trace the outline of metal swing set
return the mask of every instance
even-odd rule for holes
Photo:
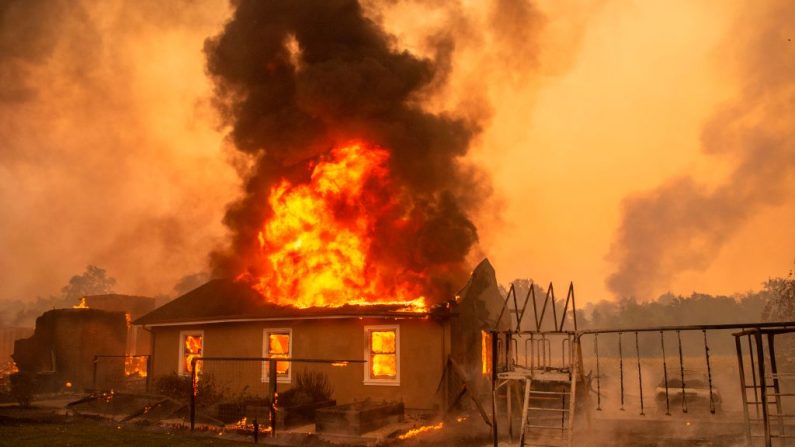
[[[599,350],[599,337],[614,336],[616,341],[619,383],[618,411],[625,411],[628,396],[626,362],[634,360],[637,373],[637,402],[640,416],[646,416],[647,406],[644,394],[644,372],[640,339],[642,334],[659,334],[659,350],[650,353],[660,357],[665,416],[672,416],[672,401],[679,401],[682,413],[687,414],[695,392],[687,383],[694,383],[686,371],[682,333],[702,333],[709,415],[717,414],[719,401],[713,380],[713,370],[708,332],[739,330],[734,336],[738,340],[745,335],[749,338],[750,386],[745,373],[746,356],[737,341],[737,351],[747,444],[751,446],[756,439],[763,439],[765,447],[771,447],[775,438],[783,445],[795,436],[795,426],[791,437],[786,434],[786,419],[795,417],[784,412],[782,400],[795,394],[783,392],[781,384],[785,376],[795,379],[795,373],[787,375],[777,369],[773,339],[776,334],[795,332],[795,322],[782,322],[591,329],[578,329],[574,285],[570,282],[560,314],[552,283],[547,288],[540,306],[537,301],[535,283],[531,285],[521,301],[513,284],[508,291],[496,322],[491,331],[492,430],[493,446],[497,446],[502,437],[498,429],[506,425],[508,441],[512,444],[517,433],[518,445],[575,445],[575,429],[591,427],[592,410],[603,411],[603,356]],[[666,337],[670,334],[676,338],[678,369],[670,372],[666,350]],[[584,340],[592,337],[594,374],[585,373],[582,348]],[[634,359],[625,359],[624,335],[630,335],[634,340]],[[520,399],[521,415],[518,433],[514,432],[514,408]],[[767,344],[751,343],[751,337],[763,338],[760,334],[768,334]],[[559,350],[553,349],[553,342],[559,342]],[[752,407],[756,409],[755,418],[748,409]],[[771,429],[771,420],[780,422]],[[590,393],[596,394],[595,407]],[[753,397],[748,397],[748,390],[753,390]]]

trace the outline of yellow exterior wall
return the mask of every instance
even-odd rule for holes
[[[311,359],[338,359],[365,360],[365,326],[396,325],[400,327],[400,385],[364,385],[365,366],[361,364],[351,364],[345,368],[323,364],[293,363],[292,379],[293,383],[298,372],[309,369],[326,373],[334,389],[333,398],[340,404],[367,399],[401,401],[410,409],[434,410],[441,406],[442,395],[436,392],[449,350],[450,340],[443,324],[429,319],[330,319],[226,323],[152,328],[154,337],[153,368],[155,377],[176,372],[179,364],[179,335],[180,331],[199,330],[204,331],[204,355],[208,357],[262,357],[263,333],[265,329],[292,329],[292,357]],[[267,391],[267,384],[262,381],[262,366],[261,362],[232,361],[208,362],[203,365],[204,374],[211,375],[217,386],[235,393],[261,394]],[[289,389],[289,384],[279,383],[279,391]]]

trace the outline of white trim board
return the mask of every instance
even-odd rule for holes
[[[400,326],[396,324],[391,325],[372,325],[364,326],[364,379],[363,384],[368,385],[400,386],[401,359],[400,352]],[[370,348],[369,331],[394,330],[396,341],[395,351],[396,361],[396,375],[394,379],[374,378],[370,378]]]
[[[183,361],[185,353],[185,337],[189,335],[195,336],[197,335],[201,337],[201,347],[202,355],[205,355],[206,351],[206,340],[203,330],[185,330],[179,332],[179,346],[178,367],[177,369],[178,375],[183,376],[190,375],[190,373],[186,371],[185,366]]]
[[[288,341],[288,357],[293,357],[293,332],[291,328],[263,328],[262,349],[262,357],[269,357],[268,346],[269,340],[268,335],[271,333],[287,333],[289,338]],[[290,363],[287,376],[277,377],[277,383],[281,383],[290,384],[293,370],[293,364]],[[263,362],[261,379],[263,383],[269,383],[268,366],[269,362]]]

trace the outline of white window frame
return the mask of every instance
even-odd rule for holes
[[[363,384],[368,385],[399,386],[400,384],[401,359],[400,352],[400,329],[399,325],[373,325],[364,327],[364,379]],[[396,360],[396,373],[395,378],[372,378],[370,374],[371,373],[370,362],[370,347],[371,343],[369,334],[373,331],[388,331],[394,329],[396,340],[395,352]]]
[[[287,333],[289,338],[288,349],[289,351],[288,358],[293,357],[293,332],[291,328],[263,328],[262,349],[262,357],[268,357],[269,353],[269,334],[274,333]],[[279,377],[277,374],[277,383],[283,383],[290,384],[293,368],[292,361],[289,366],[287,375]],[[262,368],[262,376],[261,378],[263,383],[269,383],[269,361],[264,361]]]
[[[202,356],[206,355],[206,340],[203,330],[186,330],[179,332],[179,346],[178,369],[178,374],[181,376],[187,376],[192,374],[188,371],[187,371],[184,364],[185,348],[185,338],[188,336],[200,336],[202,341]]]

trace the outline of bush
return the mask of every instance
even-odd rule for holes
[[[11,389],[11,394],[21,407],[29,407],[33,396],[37,389],[37,383],[35,375],[32,373],[25,373],[20,372],[12,374],[10,377]]]
[[[175,373],[161,376],[155,379],[155,388],[158,393],[181,401],[185,401],[189,400],[192,392],[192,380],[190,376],[182,376]],[[212,405],[221,399],[221,394],[216,385],[212,375],[208,374],[202,374],[199,378],[197,385],[196,401],[197,405],[204,406]]]
[[[279,402],[285,406],[290,406],[332,400],[333,389],[326,374],[318,371],[300,371],[295,378],[295,385],[290,389],[279,396]]]

